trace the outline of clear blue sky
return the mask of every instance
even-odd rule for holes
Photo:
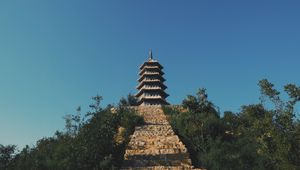
[[[223,111],[228,110],[239,111],[241,105],[257,103],[259,98],[258,79],[267,78],[275,84],[280,90],[284,84],[291,82],[300,85],[300,17],[300,0],[274,1],[276,0],[230,1],[193,0],[189,1],[131,0],[88,1],[76,0],[69,1],[55,0],[48,1],[34,0],[1,0],[0,5],[0,144],[16,144],[21,147],[26,144],[33,145],[37,139],[47,136],[52,136],[56,130],[63,130],[64,126],[63,116],[69,113],[74,113],[76,107],[81,105],[84,111],[91,102],[90,98],[98,93],[104,97],[103,105],[111,103],[117,103],[121,96],[126,96],[129,92],[136,93],[135,89],[139,65],[146,60],[149,48],[153,49],[154,57],[165,66],[167,91],[171,95],[168,99],[172,104],[179,104],[187,94],[194,94],[199,87],[207,88],[210,99]]]

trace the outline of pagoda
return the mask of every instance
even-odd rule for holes
[[[149,56],[148,61],[144,62],[140,67],[140,71],[139,74],[140,78],[138,80],[139,83],[137,87],[138,91],[136,95],[135,95],[138,100],[138,105],[166,105],[170,104],[166,101],[166,99],[169,95],[164,91],[167,87],[164,84],[165,79],[163,78],[164,72],[162,71],[163,67],[158,61],[153,59],[152,53],[151,49],[149,52]]]

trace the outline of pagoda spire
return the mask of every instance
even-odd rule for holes
[[[152,49],[150,49],[149,52],[149,60],[153,60]]]

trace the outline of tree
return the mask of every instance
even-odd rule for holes
[[[91,110],[83,117],[81,115],[81,108],[78,107],[75,114],[65,117],[66,123],[66,131],[61,132],[57,131],[53,137],[43,138],[36,142],[36,146],[30,148],[27,146],[19,153],[14,156],[12,153],[14,152],[14,147],[1,147],[0,164],[0,169],[17,170],[21,169],[24,170],[40,170],[38,169],[47,170],[80,170],[91,169],[95,170],[108,169],[117,169],[122,165],[123,157],[127,143],[129,142],[129,136],[134,132],[134,127],[143,123],[142,117],[137,115],[134,111],[123,107],[118,107],[115,112],[111,112],[111,104],[104,108],[101,107],[101,103],[102,97],[98,95],[92,98],[93,102],[90,106]],[[115,140],[116,135],[120,127],[123,127],[124,133],[122,133],[124,139],[121,144]]]
[[[69,114],[64,117],[65,121],[65,124],[66,132],[69,136],[74,137],[76,136],[84,121],[83,117],[82,119],[81,116],[81,107],[79,106],[76,110],[77,113],[75,115]]]
[[[119,102],[119,105],[122,106],[136,106],[138,105],[138,101],[136,97],[130,93],[127,95],[127,98],[122,97]]]
[[[170,121],[176,133],[180,136],[182,140],[186,145],[188,149],[194,166],[204,166],[203,158],[207,153],[209,149],[209,143],[210,139],[215,139],[222,134],[224,134],[224,126],[222,122],[214,104],[208,100],[208,96],[205,88],[200,88],[194,97],[194,95],[188,95],[186,99],[184,99],[182,103],[183,107],[189,111],[187,112],[181,112],[164,108],[164,110],[169,116]]]
[[[14,145],[9,145],[5,146],[0,144],[0,169],[7,169],[11,163],[12,159],[13,159],[13,155],[16,149],[16,146]]]
[[[196,96],[190,95],[188,95],[186,99],[183,100],[182,105],[183,107],[188,109],[191,112],[200,113],[204,112],[216,114],[214,115],[218,116],[218,112],[217,112],[216,108],[213,103],[208,100],[208,96],[205,88],[199,88],[198,93],[197,91]]]
[[[284,101],[280,96],[280,92],[267,79],[263,79],[258,83],[261,93],[261,103],[241,106],[241,112],[235,113],[229,111],[224,113],[224,117],[220,118],[216,108],[213,103],[209,101],[205,89],[200,89],[196,95],[197,96],[189,95],[183,101],[183,105],[189,112],[171,109],[164,109],[174,130],[185,144],[189,151],[193,164],[197,167],[204,167],[208,169],[300,169],[300,126],[299,120],[295,116],[295,105],[300,99],[300,88],[293,84],[289,84],[284,87],[285,91],[290,97],[288,101]],[[263,103],[268,100],[275,105],[268,109]]]
[[[290,112],[294,112],[294,108],[296,104],[296,103],[300,101],[300,87],[295,86],[297,85],[291,84],[286,84],[288,85],[284,86],[285,92],[289,95],[290,99],[287,104],[287,111]]]

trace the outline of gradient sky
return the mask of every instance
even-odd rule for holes
[[[75,113],[76,107],[81,106],[83,110],[87,110],[93,96],[98,93],[104,97],[103,106],[110,103],[118,103],[119,98],[135,91],[138,68],[147,58],[149,48],[153,49],[154,58],[159,60],[165,68],[167,91],[171,96],[167,99],[173,104],[179,104],[187,94],[194,94],[199,87],[206,87],[210,98],[222,111],[230,110],[238,112],[241,105],[251,104],[259,102],[259,90],[256,82],[263,78],[268,78],[280,90],[284,84],[291,83],[300,84],[300,1],[296,0],[274,1],[276,0],[231,1],[193,0],[189,1],[131,0],[109,0],[105,1],[93,0],[86,1],[80,0],[51,0],[47,1],[35,0],[0,0],[0,144],[17,144],[20,148],[27,144],[34,145],[37,140],[43,137],[52,136],[55,131],[64,129],[64,123],[63,116],[69,113]]]

